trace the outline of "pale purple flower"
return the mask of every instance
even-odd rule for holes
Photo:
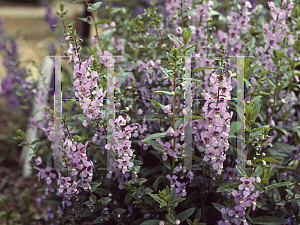
[[[168,106],[164,106],[164,113],[170,113],[171,111],[171,105],[166,105]]]
[[[42,160],[40,156],[36,159],[36,165],[41,165],[42,164]]]
[[[173,136],[174,134],[174,130],[172,126],[170,126],[166,132],[167,135],[169,136]]]
[[[256,177],[256,178],[255,182],[258,183],[262,182],[261,181],[260,177]]]
[[[113,21],[109,24],[110,28],[114,28],[116,25],[114,21]]]
[[[252,192],[255,188],[254,185],[251,183],[256,180],[255,179],[254,177],[250,177],[248,180],[246,177],[241,177],[240,180],[241,181],[244,183],[240,184],[238,188],[240,189],[238,190],[244,190],[243,192],[244,196],[248,196],[250,193],[249,188]]]
[[[91,39],[91,46],[96,46],[96,45],[98,42],[97,36],[93,36]]]
[[[175,31],[177,34],[182,34],[182,32],[183,32],[181,27],[177,27]]]
[[[142,109],[139,109],[137,112],[138,115],[142,115],[143,113]]]

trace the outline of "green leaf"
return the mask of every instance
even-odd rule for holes
[[[161,67],[160,68],[167,77],[172,80],[175,78],[170,74],[169,73],[165,68]]]
[[[282,57],[286,59],[291,65],[293,64],[293,60],[292,60],[288,57],[282,52]]]
[[[87,21],[87,18],[82,18],[78,17],[76,18],[87,23],[91,25],[93,25],[93,21]]]
[[[190,48],[192,49],[187,50],[185,55],[188,56],[190,56],[193,52],[194,54],[195,48],[195,47]]]
[[[175,217],[175,218],[180,220],[180,222],[183,222],[184,221],[190,216],[194,213],[195,209],[196,208],[191,208],[189,209],[188,209],[182,212]]]
[[[276,166],[276,169],[281,169],[290,171],[299,175],[300,175],[300,172],[294,169],[288,167],[280,166]]]
[[[237,64],[237,60],[232,56],[229,57],[236,63],[234,64]]]
[[[96,190],[99,185],[100,187],[100,184],[96,182],[91,182],[90,184],[91,188],[91,192],[95,192],[95,190]]]
[[[161,204],[165,203],[165,201],[157,196],[153,194],[149,194],[154,200]]]
[[[159,225],[159,224],[161,220],[149,220],[142,222],[141,225]]]
[[[164,148],[161,146],[163,145],[161,145],[157,142],[153,140],[148,140],[150,141],[145,142],[151,145],[155,150],[161,153],[164,153]]]
[[[84,140],[88,140],[88,135],[85,129],[83,129],[83,137],[86,139]]]
[[[180,202],[184,201],[186,198],[179,198],[181,199],[176,199],[172,201],[171,201],[168,203],[172,206],[175,205]]]
[[[108,197],[104,197],[100,199],[100,202],[104,204],[105,204],[109,203],[112,199]]]
[[[263,169],[259,166],[258,165],[255,169],[254,174],[253,172],[252,177],[258,177],[256,176],[260,177],[262,170]]]
[[[236,168],[237,170],[238,177],[239,176],[249,177],[246,172],[246,170],[241,170],[238,168]]]
[[[215,69],[211,67],[200,67],[198,68],[197,68],[191,71],[194,72],[192,73],[199,71],[207,70],[211,69]]]
[[[286,136],[287,132],[283,127],[275,126],[274,125],[274,129],[278,130],[282,132],[283,132]]]
[[[157,191],[157,188],[159,184],[160,183],[164,181],[170,180],[164,176],[160,176],[154,181],[153,186],[154,190]]]
[[[201,209],[200,207],[196,215],[197,222],[198,221],[202,220],[201,219]]]
[[[111,36],[112,36],[112,34],[117,30],[114,28],[110,29],[108,29],[102,32],[99,38],[104,42]]]
[[[111,23],[111,21],[109,20],[100,20],[102,21],[98,21],[96,24],[97,26],[105,23]]]
[[[261,185],[265,185],[263,184],[268,183],[269,179],[267,178],[262,178],[261,181]]]
[[[131,193],[127,193],[127,195],[125,197],[125,204],[129,203],[132,198],[133,197],[129,194]]]
[[[267,162],[284,163],[282,162],[281,162],[275,159],[269,157],[266,157],[262,158],[257,159],[256,163],[257,162],[261,162],[263,160]]]
[[[81,213],[80,216],[80,217],[84,218],[82,217],[90,217],[92,213],[90,210],[91,209],[87,209]]]
[[[175,39],[182,48],[183,44],[178,37],[177,37],[172,34],[168,34]]]
[[[175,221],[174,215],[173,217],[171,216],[172,214],[171,215],[167,214],[165,214],[167,220],[173,224],[177,223]]]
[[[254,132],[263,130],[267,128],[269,128],[270,125],[264,125],[266,126],[262,126],[254,129],[249,132]],[[270,129],[271,129],[271,128],[270,127]]]
[[[150,135],[141,141],[141,142],[146,143],[147,143],[147,141],[159,138],[165,137],[167,135],[166,132],[162,132],[164,133],[158,133]]]
[[[259,208],[261,208],[261,202],[256,201],[256,206]]]
[[[171,195],[171,196],[168,200],[168,202],[172,201],[176,199],[177,199],[176,188],[172,188]]]
[[[91,9],[92,7],[92,11],[94,11],[99,8],[102,4],[102,2],[95,2],[97,3],[92,4]]]
[[[207,165],[211,165],[209,163],[203,160],[196,156],[192,156],[192,160],[196,160],[203,163]]]
[[[221,209],[226,207],[222,205],[221,204],[212,202],[212,204],[220,213],[221,211]]]
[[[52,204],[57,205],[61,204],[62,200],[61,197],[55,196],[52,196],[48,197],[44,199],[42,199],[42,201],[48,204]]]
[[[29,197],[29,193],[27,188],[26,188],[22,196],[21,195],[21,200],[23,205],[28,213],[30,212],[30,208]]]
[[[97,218],[93,221],[93,224],[102,223],[106,222],[102,216],[101,216]]]
[[[155,91],[155,93],[161,93],[166,94],[172,96],[170,91]]]
[[[93,196],[89,196],[89,200],[94,204],[96,203],[97,199],[95,195],[91,195]]]
[[[112,211],[116,214],[121,214],[127,211],[126,210],[126,209],[121,208],[117,208]]]
[[[244,81],[248,87],[250,87],[253,92],[253,88],[249,81],[245,78],[244,77]]]
[[[153,103],[163,109],[164,109],[164,105],[163,105],[159,103],[154,100],[148,99],[146,97],[146,100],[153,102]]]
[[[292,185],[295,183],[289,182],[282,182],[280,183],[276,183],[271,185],[264,188],[266,190],[270,190],[278,187]]]
[[[201,41],[199,42],[198,42],[188,47],[187,46],[187,50],[188,50],[199,44],[204,42],[205,41]]]
[[[258,217],[252,218],[252,219],[254,223],[254,224],[258,224],[273,225],[278,225],[286,223],[287,221],[280,218],[281,217],[269,216],[260,216],[262,217]]]
[[[42,142],[42,140],[38,139],[34,141],[31,143],[32,146],[37,143]]]
[[[218,187],[217,192],[222,192],[227,191],[229,192],[233,189],[237,188],[239,185],[239,183],[235,182],[225,182],[223,183]]]

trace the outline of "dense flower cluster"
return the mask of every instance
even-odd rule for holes
[[[52,10],[53,10],[52,6],[48,4],[46,7],[46,10],[45,21],[48,23],[51,30],[52,31],[54,31],[56,27],[55,26],[57,23],[58,25],[59,20],[55,15],[55,17],[51,14],[53,13]]]
[[[127,125],[125,124],[130,122],[130,117],[127,115],[125,115],[125,119],[122,115],[118,115],[120,116],[114,121],[110,119],[109,123],[114,123],[115,128],[114,139],[114,148],[115,148],[117,152],[118,158],[116,161],[118,162],[118,168],[122,170],[123,175],[124,174],[128,171],[127,170],[133,167],[133,160],[135,155],[133,153],[134,151],[130,148],[131,146],[131,141],[129,140],[131,137],[131,133],[138,127],[136,126],[132,127],[129,125],[125,126]],[[108,149],[107,144],[105,147]]]
[[[0,52],[4,57],[3,61],[3,65],[6,70],[6,76],[2,79],[1,84],[1,94],[7,99],[7,103],[13,107],[19,107],[22,99],[26,99],[25,100],[24,104],[29,104],[27,100],[28,97],[34,95],[36,90],[36,82],[28,78],[28,73],[26,68],[20,68],[20,64],[18,52],[18,47],[15,38],[11,37],[9,34],[5,33],[4,26],[4,19],[0,17]],[[18,87],[22,96],[17,95]]]
[[[91,182],[93,174],[93,162],[88,160],[87,157],[86,149],[88,142],[84,144],[75,142],[70,135],[75,132],[67,126],[66,128],[67,132],[63,132],[64,125],[61,125],[60,130],[60,136],[63,140],[63,147],[61,149],[63,161],[63,166],[66,170],[67,176],[63,176],[59,170],[58,173],[57,184],[59,188],[57,190],[60,195],[64,197],[64,202],[71,199],[74,195],[79,193],[78,185],[86,191],[91,188],[89,183]],[[51,178],[56,178],[56,174],[51,171],[51,167],[43,168],[40,167],[42,162],[41,158],[39,156],[36,160],[36,165],[37,166],[33,167],[39,171],[38,176],[42,179],[46,180],[47,187],[44,195],[48,195],[48,189],[50,192],[54,192],[54,190],[51,186],[52,180]],[[49,113],[50,118],[47,129],[43,128],[48,138],[51,142],[51,147],[54,148],[54,139],[57,137],[55,133],[55,124],[50,114]]]
[[[57,183],[59,187],[58,192],[61,193],[66,192],[66,197],[70,200],[72,196],[79,193],[78,186],[79,185],[86,191],[91,188],[89,183],[92,181],[93,173],[93,162],[88,160],[87,159],[86,149],[88,142],[84,144],[75,142],[68,138],[63,143],[62,154],[64,162],[62,167],[67,168],[67,172],[68,176],[64,178],[59,172],[59,178],[57,179]]]
[[[205,128],[205,132],[201,132],[201,139],[205,149],[205,155],[204,160],[211,164],[214,170],[218,171],[218,174],[221,174],[224,162],[226,158],[226,152],[229,148],[228,137],[228,133],[230,130],[230,121],[232,117],[233,113],[232,111],[230,115],[227,111],[227,102],[230,98],[231,84],[231,78],[237,74],[230,72],[232,71],[227,71],[226,74],[221,74],[213,73],[205,78],[210,80],[211,87],[211,91],[204,94],[206,100],[204,106],[202,110],[205,114],[205,118],[207,122],[203,127]],[[218,100],[213,100],[216,96]],[[225,126],[225,129],[222,128]]]
[[[296,24],[290,16],[294,5],[293,1],[282,0],[279,9],[273,1],[268,1],[271,17],[270,23],[259,25],[260,30],[256,29],[256,17],[265,16],[265,11],[261,12],[262,5],[252,0],[235,1],[223,6],[215,1],[202,1],[196,4],[191,0],[169,0],[164,2],[165,14],[150,8],[130,22],[124,21],[122,30],[118,17],[112,18],[116,13],[122,18],[124,9],[112,8],[108,3],[105,7],[109,13],[110,20],[99,21],[98,26],[105,22],[103,36],[91,38],[91,48],[84,54],[79,54],[80,46],[72,26],[66,39],[69,45],[70,61],[75,63],[73,74],[73,90],[79,101],[84,114],[83,127],[88,128],[93,121],[97,131],[90,129],[85,143],[78,143],[70,136],[74,133],[66,126],[67,132],[61,134],[64,141],[62,149],[63,171],[53,172],[49,166],[43,166],[41,158],[35,160],[36,168],[39,172],[39,179],[45,179],[47,187],[45,195],[54,194],[54,178],[57,182],[57,194],[63,198],[63,208],[72,204],[73,197],[84,199],[80,204],[86,208],[82,210],[74,204],[72,209],[76,214],[78,220],[86,218],[110,223],[114,220],[126,224],[141,223],[156,219],[155,224],[181,224],[183,215],[191,214],[185,219],[188,224],[205,222],[209,224],[219,209],[223,215],[219,225],[246,224],[251,210],[257,220],[269,220],[257,217],[264,207],[267,216],[272,211],[281,212],[281,218],[287,218],[289,225],[296,217],[295,202],[286,202],[286,211],[272,203],[268,205],[265,201],[256,202],[258,198],[264,198],[269,194],[264,192],[263,185],[284,179],[296,182],[295,173],[299,168],[299,147],[291,146],[291,143],[298,143],[298,134],[297,109],[290,106],[296,104],[299,78],[295,68],[298,62],[294,55],[296,51],[292,48],[299,32]],[[258,58],[245,60],[245,101],[251,101],[265,110],[256,115],[249,107],[245,113],[246,121],[249,126],[245,128],[249,139],[246,152],[247,166],[257,166],[257,158],[262,165],[262,172],[260,176],[233,167],[236,157],[234,146],[229,138],[229,132],[234,136],[234,130],[230,123],[235,112],[229,110],[232,105],[227,103],[237,93],[233,90],[237,82],[235,71],[236,62],[229,65],[228,56],[246,55],[250,57],[257,54]],[[184,76],[184,57],[180,66],[170,63],[180,55],[193,55],[196,60],[192,62],[192,67],[208,67],[198,69],[190,75],[199,82],[192,82],[192,94],[196,101],[196,108],[192,123],[193,144],[196,142],[192,159],[200,162],[200,170],[196,172],[186,171],[185,162],[185,125],[182,120],[186,113],[182,96],[186,82]],[[122,54],[122,70],[116,70],[115,95],[116,110],[114,119],[107,119],[104,102],[107,91],[104,91],[100,64],[108,67],[109,59],[117,53]],[[161,209],[169,197],[167,188],[154,196],[151,184],[158,189],[170,182],[170,190],[176,190],[176,198],[167,203],[183,198],[190,207],[185,213],[176,215],[171,207],[167,206],[168,215],[163,212],[165,208],[160,211],[153,201],[159,202]],[[99,164],[105,165],[105,161],[97,162],[98,154],[89,162],[86,150],[89,144],[104,153],[105,149],[114,151],[115,160],[113,169],[103,173],[95,170]],[[277,161],[269,163],[273,152],[279,155],[291,159],[280,169],[289,168],[284,174],[279,173],[272,177],[272,167],[280,165]],[[54,124],[52,119],[44,129],[50,141],[55,141]],[[94,8],[100,7],[98,2],[88,7],[93,15],[86,20],[96,24]],[[259,80],[250,73],[262,73],[267,71],[269,80]],[[282,69],[281,62],[275,60],[281,58],[291,64]],[[120,30],[132,40],[117,37]],[[269,128],[264,123],[275,129],[272,136],[268,136]],[[291,183],[287,194],[292,195],[295,188]],[[211,201],[217,194],[212,192],[221,192],[220,199]],[[109,138],[109,126],[114,127],[112,138]],[[52,211],[48,209],[48,221],[53,219]],[[171,43],[174,47],[172,54],[167,47]],[[199,210],[193,222],[192,219],[195,209]],[[232,184],[238,186],[237,191],[228,186]],[[152,161],[160,163],[159,167],[153,166]],[[188,49],[193,43],[197,43],[194,49]],[[209,164],[213,168],[213,172],[205,166]],[[187,38],[187,27],[192,34]],[[289,31],[297,28],[296,35]],[[136,55],[135,60],[126,52]],[[145,166],[142,170],[134,163]],[[221,72],[210,70],[214,66]],[[163,65],[168,66],[169,70],[163,70]],[[99,187],[103,182],[107,188]],[[216,209],[211,210],[211,202]],[[262,128],[266,135],[261,136]],[[30,121],[35,124],[34,117]],[[215,57],[221,51],[220,57]],[[296,127],[294,132],[290,127]],[[273,75],[277,76],[276,83]],[[91,183],[93,178],[96,184]]]
[[[182,167],[181,165],[174,168],[176,169],[173,172],[172,178],[168,173],[166,177],[169,179],[170,183],[170,190],[173,190],[171,189],[176,188],[176,190],[177,198],[181,198],[186,196],[186,188],[188,184],[193,179],[194,175],[192,171],[186,171],[186,167]],[[181,182],[178,180],[179,178],[182,180],[186,177],[190,180],[186,182],[182,181]]]
[[[260,177],[251,177],[248,179],[244,177],[239,178],[243,183],[239,185],[238,190],[239,188],[239,191],[233,190],[231,194],[234,198],[236,205],[234,206],[234,210],[232,210],[228,208],[222,208],[221,211],[224,221],[219,221],[218,225],[229,225],[232,223],[239,225],[243,222],[244,225],[248,225],[245,218],[246,212],[245,214],[245,210],[248,206],[249,207],[252,205],[253,212],[256,208],[256,200],[259,194],[259,189],[254,192],[255,188],[253,184],[253,182],[259,183],[261,182]]]

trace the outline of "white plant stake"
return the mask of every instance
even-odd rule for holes
[[[46,57],[43,62],[42,69],[42,73],[43,77],[41,78],[40,79],[38,83],[39,92],[41,91],[42,81],[44,77],[45,84],[48,88],[50,85],[50,83],[54,67],[54,65],[53,60],[52,60],[48,57]],[[31,175],[32,171],[31,167],[29,163],[30,156],[33,152],[31,148],[24,146],[23,145],[21,156],[20,158],[23,163],[23,177],[28,177]],[[37,128],[35,125],[33,128],[31,127],[27,129],[26,134],[27,139],[29,143],[31,143],[37,139],[38,139],[37,134]],[[44,107],[44,106],[39,104],[35,104],[33,107],[33,115],[35,115],[37,121],[38,121],[42,119],[42,114]],[[47,96],[43,96],[46,97],[47,99]]]

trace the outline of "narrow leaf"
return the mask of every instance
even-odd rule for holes
[[[102,4],[102,2],[95,2],[97,3],[92,4],[91,9],[92,7],[92,11],[94,11],[99,8]]]
[[[276,183],[271,185],[264,188],[266,190],[270,190],[278,187],[292,185],[295,183],[289,182],[282,182],[280,183]]]
[[[215,69],[211,67],[200,67],[191,71],[193,72],[202,71],[204,70]]]
[[[195,208],[192,208],[188,209],[182,212],[175,217],[175,218],[180,220],[180,222],[183,222],[184,221],[190,216],[194,213]]]
[[[169,179],[164,176],[160,176],[154,181],[153,186],[154,190],[157,191],[157,188],[160,183]]]
[[[233,189],[237,188],[239,184],[240,183],[234,182],[225,182],[223,183],[218,187],[217,192],[231,191]]]

